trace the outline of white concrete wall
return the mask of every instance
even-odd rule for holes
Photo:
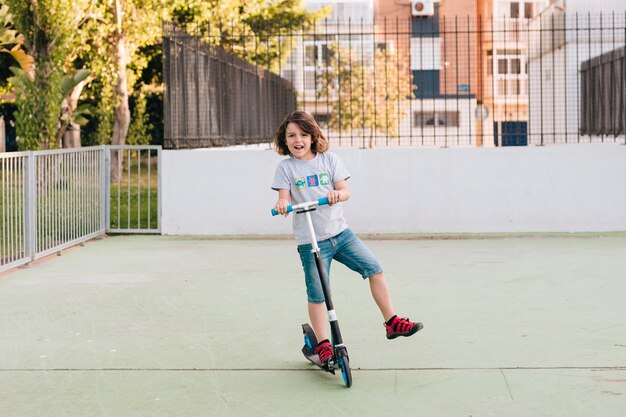
[[[626,231],[626,147],[617,145],[572,145],[560,147],[412,149],[336,150],[353,176],[349,181],[353,198],[344,206],[348,222],[356,233],[563,232],[592,231]],[[291,234],[291,218],[271,217],[270,212],[278,194],[269,188],[280,157],[270,150],[195,150],[191,151],[163,151],[163,234],[213,235],[252,234]]]

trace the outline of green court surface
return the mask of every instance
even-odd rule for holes
[[[353,369],[353,388],[345,388],[341,379],[316,369],[303,358],[301,324],[308,321],[302,272],[293,241],[265,239],[213,239],[155,236],[116,236],[93,241],[64,253],[0,275],[0,417],[130,416],[296,416],[623,417],[626,413],[626,234],[597,235],[473,236],[377,240],[365,241],[384,264],[397,313],[424,322],[424,329],[414,336],[388,341],[366,281],[339,264],[333,264],[331,275],[336,310]]]

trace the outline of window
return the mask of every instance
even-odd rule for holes
[[[501,18],[519,19],[521,18],[530,19],[534,17],[538,8],[535,6],[536,2],[532,1],[517,1],[501,0],[494,4],[494,17]]]
[[[317,49],[316,45],[306,45],[305,48],[305,66],[314,66],[316,65],[317,57]]]
[[[424,112],[413,112],[413,127],[459,127],[459,112],[451,111],[448,112],[444,111],[428,111]]]
[[[521,74],[521,61],[519,58],[515,58],[510,60],[510,74]]]
[[[522,93],[521,88],[521,80],[517,79],[513,79],[515,80],[510,80],[510,93],[514,95],[519,95]]]
[[[534,17],[534,6],[532,2],[527,2],[525,3],[524,4],[524,17],[527,19]]]
[[[514,96],[527,95],[526,89],[527,71],[527,63],[522,50],[516,49],[496,49],[494,59],[497,64],[495,68],[496,73],[495,75],[496,79],[494,85],[496,89],[495,96]]]
[[[316,81],[315,83],[316,78],[316,74],[312,71],[305,71],[304,76],[304,89],[307,90],[315,90],[316,86]]]
[[[308,38],[304,43],[304,90],[317,91],[321,88],[322,78],[330,65],[334,53],[328,46],[330,41],[325,37],[316,40],[312,38]]]
[[[508,72],[507,68],[508,68],[507,62],[508,63],[507,59],[498,59],[498,74],[507,74]]]
[[[497,91],[499,95],[506,95],[508,94],[507,87],[507,80],[505,79],[499,79],[497,85],[498,91]]]
[[[411,38],[411,45],[410,53],[411,61],[411,70],[439,70],[441,67],[441,53],[442,47],[441,42],[441,38]]]

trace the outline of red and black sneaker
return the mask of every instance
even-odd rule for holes
[[[318,344],[314,352],[318,355],[323,368],[329,368],[329,364],[332,360],[333,356],[333,348],[329,340],[327,339]]]
[[[387,339],[394,339],[399,336],[403,336],[407,337],[412,335],[423,328],[422,323],[418,322],[412,322],[407,318],[400,318],[397,316],[393,316],[387,323],[383,323],[386,329],[386,335]]]

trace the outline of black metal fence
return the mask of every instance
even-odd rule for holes
[[[623,51],[626,32],[626,14],[568,14],[553,5],[532,18],[516,16],[491,17],[443,15],[436,3],[434,16],[351,21],[326,20],[309,29],[296,32],[235,33],[234,24],[219,28],[200,29],[197,38],[170,30],[165,37],[166,72],[165,147],[194,147],[237,142],[269,142],[282,117],[293,107],[311,112],[336,147],[412,146],[421,147],[548,145],[570,143],[626,143],[625,76]],[[262,74],[259,82],[248,81],[245,74]],[[232,68],[243,68],[234,76],[224,75]],[[248,65],[245,60],[259,63],[265,69]],[[211,61],[222,69],[209,69]],[[232,52],[246,59],[239,59],[226,51]],[[256,113],[250,116],[249,103]]]
[[[625,47],[608,52],[596,58],[583,62],[581,68],[581,89],[582,93],[581,102],[581,134],[592,135],[623,135],[626,131],[626,90],[624,86],[626,82],[626,70]]]
[[[242,144],[262,143],[270,140],[285,114],[296,109],[296,94],[290,82],[221,48],[207,44],[199,36],[192,36],[171,26],[166,26],[164,41],[164,77],[166,88],[164,103],[164,148],[171,149],[228,146]]]

